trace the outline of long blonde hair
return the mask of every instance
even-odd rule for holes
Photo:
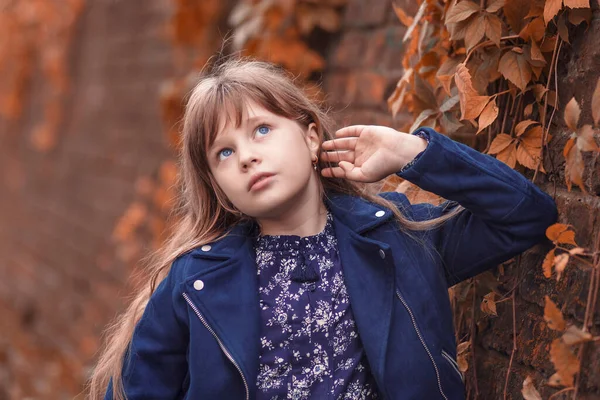
[[[223,118],[235,118],[235,124],[239,126],[248,100],[254,101],[273,113],[296,121],[305,127],[312,122],[316,123],[321,142],[332,138],[333,124],[331,118],[318,102],[312,100],[296,83],[294,78],[277,66],[264,62],[240,58],[231,58],[217,64],[201,78],[189,95],[183,118],[183,135],[180,155],[179,194],[172,234],[161,248],[149,257],[143,272],[149,279],[147,284],[138,291],[129,306],[106,331],[106,341],[88,385],[90,399],[102,399],[112,377],[113,398],[121,400],[125,398],[121,376],[124,358],[131,341],[134,329],[158,283],[168,274],[172,263],[177,257],[196,247],[216,240],[223,236],[228,228],[248,218],[237,210],[219,188],[209,170],[206,152],[214,140]],[[370,191],[365,185],[343,179],[321,178],[322,194],[335,193],[355,195],[392,210],[400,228],[407,232],[428,230],[439,226],[462,210],[460,205],[439,218],[422,221],[414,221],[407,217],[391,202]],[[323,167],[326,163],[321,162],[319,168]]]

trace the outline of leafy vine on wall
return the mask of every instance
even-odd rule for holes
[[[551,131],[558,106],[558,83],[557,67],[563,47],[569,44],[571,27],[582,24],[589,25],[592,16],[589,0],[533,0],[525,2],[513,0],[464,1],[422,0],[416,15],[410,16],[400,7],[393,7],[399,19],[407,28],[405,39],[407,46],[403,60],[404,74],[387,103],[393,115],[405,108],[414,114],[415,122],[405,129],[411,131],[422,125],[431,126],[449,135],[455,134],[485,136],[485,151],[513,168],[520,166],[534,171],[533,180],[541,173],[558,170],[555,161],[548,158],[548,145],[554,135],[569,136],[563,149],[565,182],[569,192],[575,184],[586,195],[584,153],[600,151],[595,138],[600,120],[600,79],[590,101],[594,125],[579,126],[581,109],[576,99],[572,98],[563,110],[567,132]],[[546,235],[555,246],[546,256],[540,271],[548,280],[554,275],[559,281],[569,261],[576,261],[589,271],[590,281],[583,326],[566,325],[559,308],[546,295],[544,315],[548,327],[563,334],[551,343],[549,357],[557,371],[545,382],[551,386],[565,388],[551,396],[571,391],[576,398],[578,387],[576,376],[581,370],[583,343],[600,340],[590,334],[600,285],[600,239],[593,250],[579,247],[575,241],[575,228],[564,224],[556,224],[548,228]],[[487,316],[496,316],[496,302],[512,300],[514,325],[514,291],[505,294],[499,300],[495,280],[484,274],[450,289],[455,308],[457,335],[461,341],[458,347],[459,364],[463,373],[469,369],[469,360],[475,357],[472,341],[478,324]],[[532,378],[527,376],[523,384],[523,396],[527,399],[541,399]],[[513,325],[513,350],[509,363],[504,392],[505,397],[516,347],[516,329]],[[489,291],[480,302],[478,319],[475,304],[480,290]],[[476,375],[470,385],[477,392]],[[460,336],[466,327],[470,335]]]

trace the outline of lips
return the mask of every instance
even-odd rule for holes
[[[247,189],[250,190],[254,184],[260,181],[260,180],[274,175],[275,174],[269,173],[264,172],[262,173],[258,173],[252,176],[248,185]]]

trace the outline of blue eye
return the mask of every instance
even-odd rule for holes
[[[229,157],[227,156],[231,155],[232,151],[231,149],[224,149],[220,151],[219,151],[217,156],[218,156],[219,159],[222,160],[221,156],[224,155],[225,157]],[[228,154],[225,154],[226,153]]]
[[[257,130],[261,135],[265,135],[269,133],[271,128],[266,125],[260,125]]]

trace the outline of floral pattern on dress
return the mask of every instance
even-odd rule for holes
[[[304,237],[293,235],[263,235],[256,238],[255,245],[261,319],[261,348],[259,372],[257,379],[257,400],[310,399],[362,399],[367,400],[380,398],[357,330],[343,276],[333,224],[332,214],[328,211],[326,224],[323,231],[315,235]],[[312,274],[299,274],[297,268],[312,268]],[[297,280],[298,276],[313,277],[307,280]]]

